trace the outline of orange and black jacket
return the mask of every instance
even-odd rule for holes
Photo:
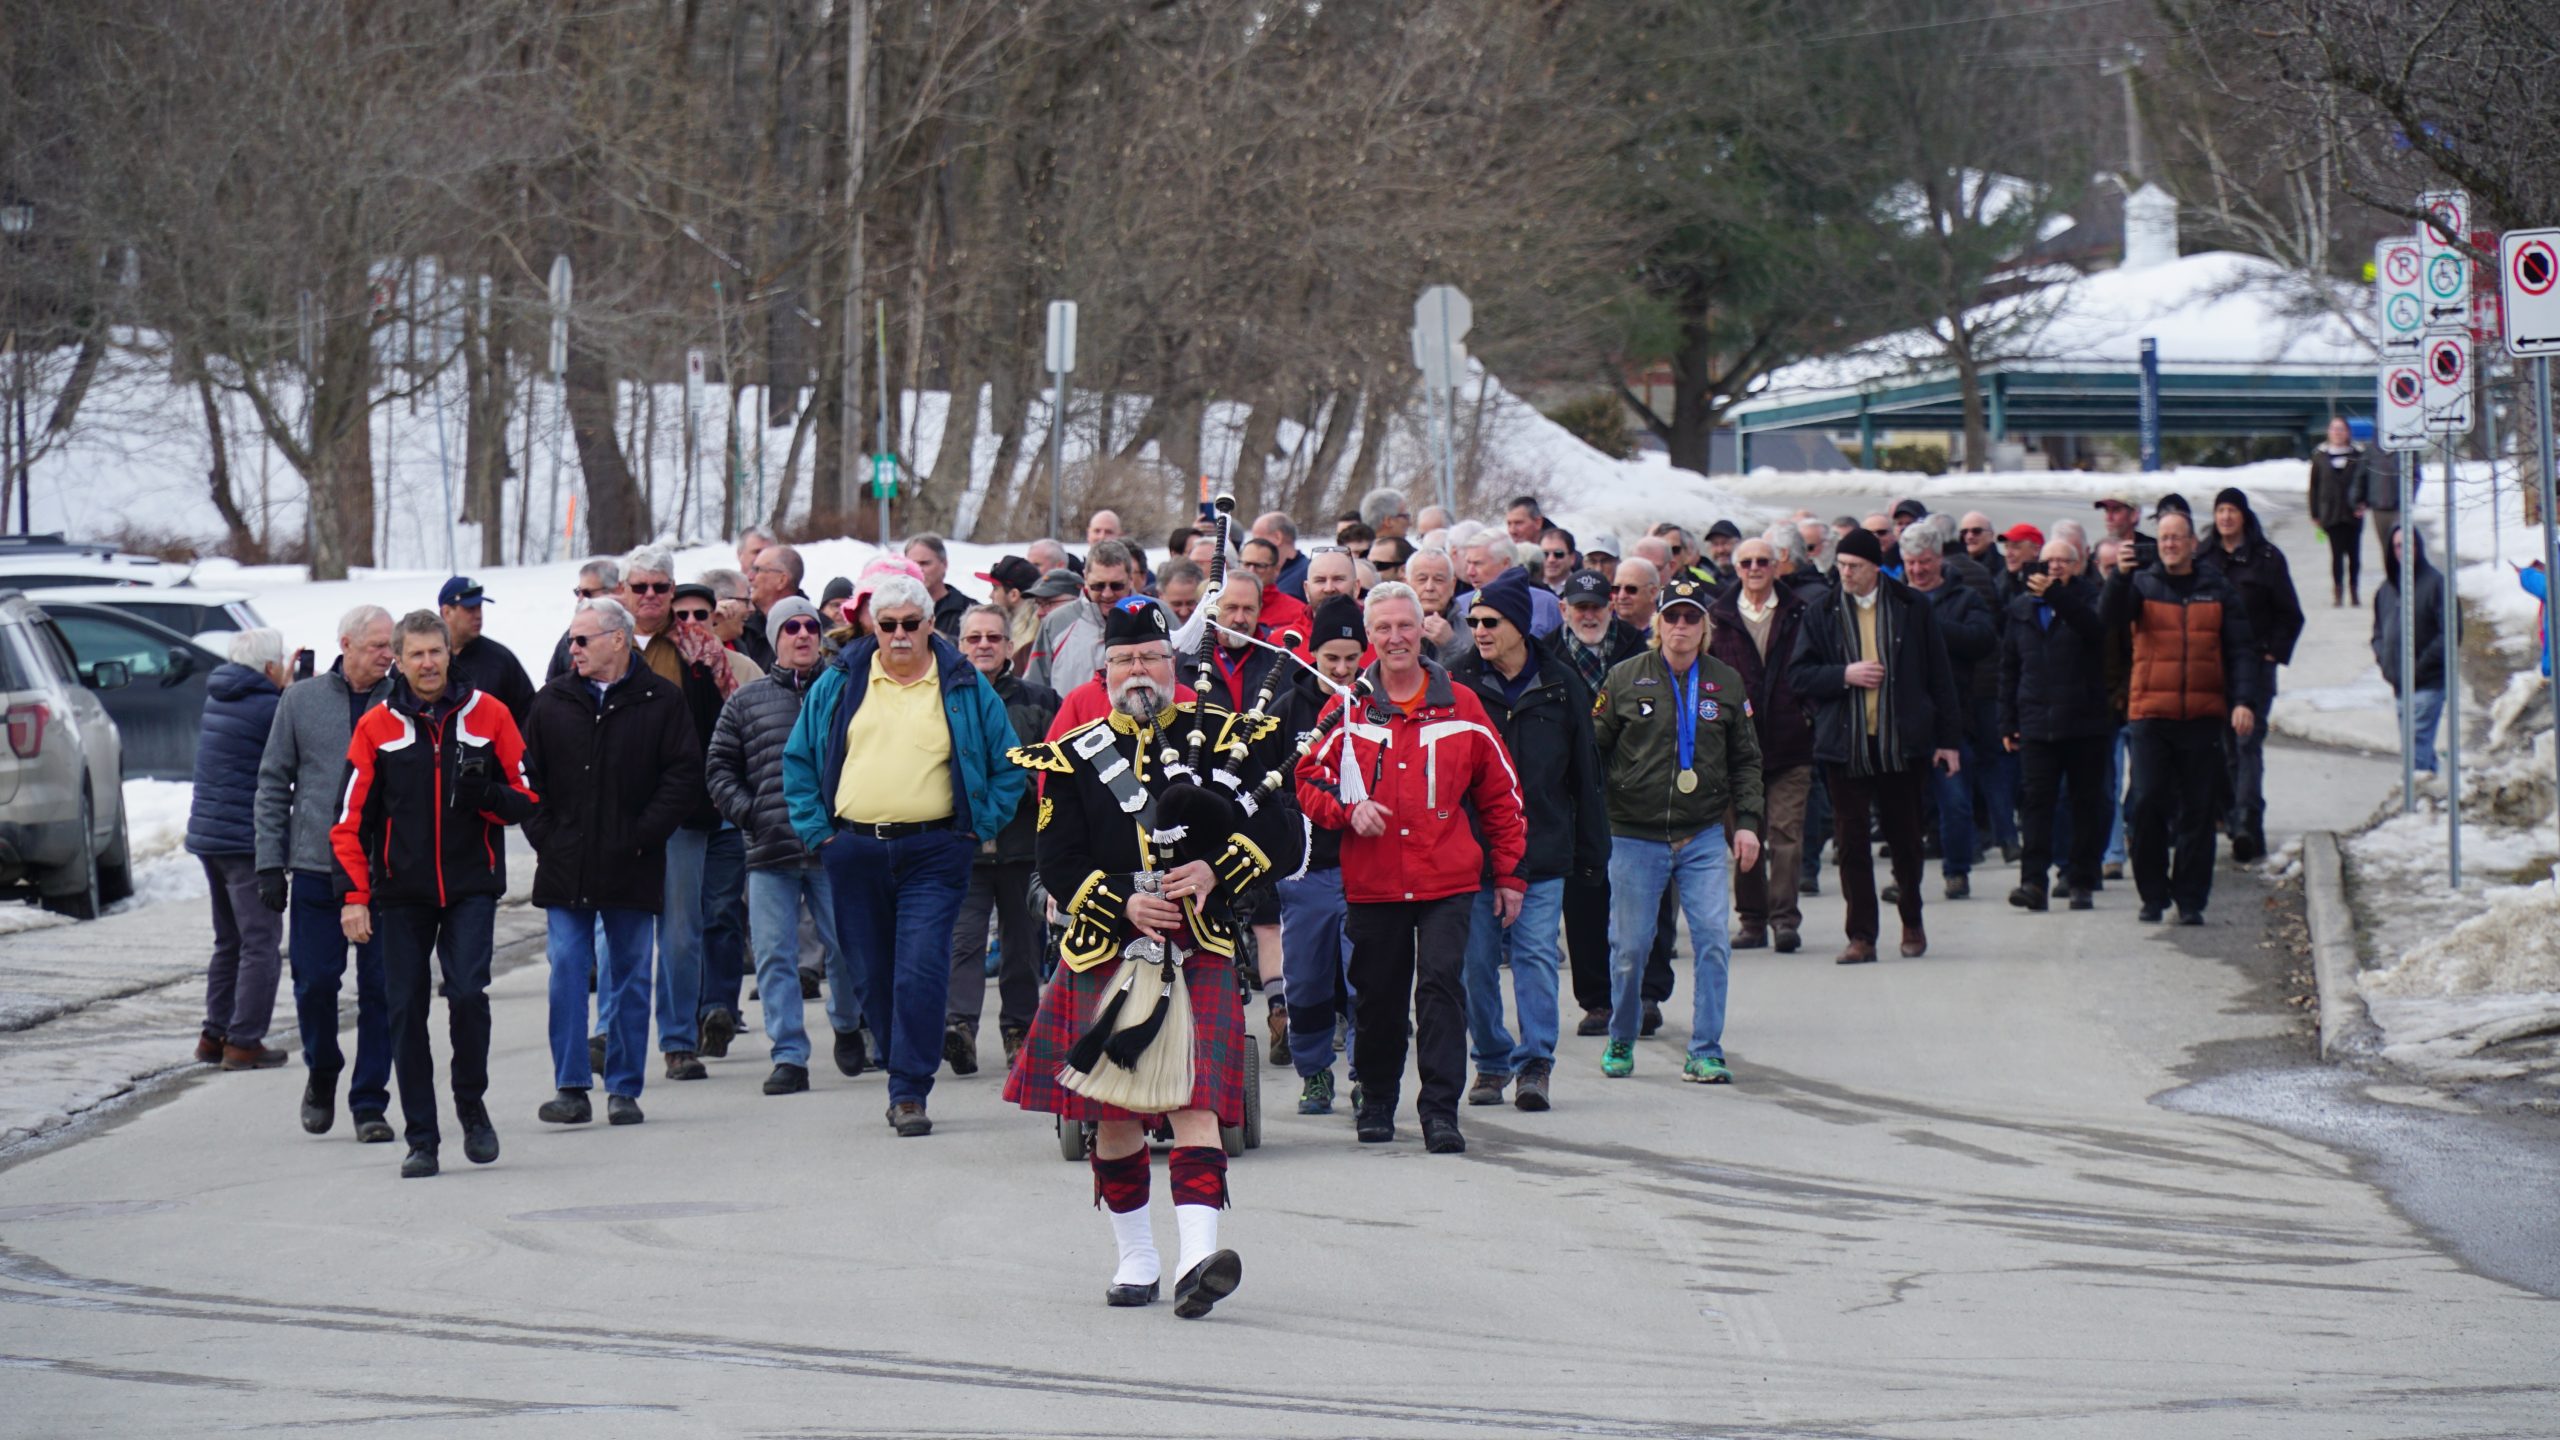
[[[423,702],[397,678],[385,700],[362,716],[350,741],[344,798],[330,837],[342,904],[443,907],[465,897],[503,894],[506,889],[504,827],[530,817],[538,800],[524,777],[522,739],[508,710],[496,698],[459,683],[432,702]]]
[[[2267,672],[2241,593],[2217,571],[2200,565],[2181,577],[2155,563],[2129,576],[2120,571],[2109,574],[2100,597],[2099,618],[2103,627],[2131,630],[2132,652],[2128,716],[2131,721],[2221,719],[2233,708],[2265,709]]]

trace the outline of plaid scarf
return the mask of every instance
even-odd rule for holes
[[[1605,655],[1597,649],[1586,645],[1568,628],[1565,633],[1567,657],[1588,687],[1596,694],[1601,688],[1609,667]]]

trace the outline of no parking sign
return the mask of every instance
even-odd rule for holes
[[[2422,396],[2426,432],[2438,435],[2468,434],[2473,425],[2472,347],[2467,333],[2430,335],[2426,343]]]
[[[2503,236],[2500,251],[2500,295],[2503,311],[2503,337],[2508,354],[2519,357],[2539,357],[2560,354],[2560,228],[2510,231]]]

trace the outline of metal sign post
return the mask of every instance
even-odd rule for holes
[[[2139,364],[2138,424],[2141,471],[2147,474],[2161,469],[2160,379],[2157,339],[2145,336],[2140,341]]]
[[[1461,342],[1472,328],[1472,302],[1462,291],[1451,285],[1437,285],[1427,288],[1415,302],[1414,355],[1426,387],[1440,394],[1435,398],[1447,406],[1441,430],[1439,504],[1454,515],[1454,424],[1455,388],[1465,368],[1466,352]]]
[[[2412,529],[2415,486],[2414,473],[2423,462],[2423,451],[2411,450],[2398,454],[2398,465],[2400,536],[2385,536],[2385,545],[2399,544],[2397,596],[2400,612],[2400,697],[2403,768],[2403,814],[2414,814],[2416,808],[2415,747],[2416,664],[2414,578],[2407,538]]]
[[[2455,889],[2460,886],[2460,662],[2455,439],[2473,430],[2476,410],[2471,329],[2473,280],[2471,256],[2464,247],[2470,236],[2468,197],[2458,190],[2422,193],[2418,204],[2425,217],[2416,229],[2421,263],[2423,324],[2422,403],[2425,430],[2441,444],[2444,463],[2442,547],[2444,694],[2438,729],[2441,773],[2445,784],[2449,881]],[[2414,561],[2402,558],[2404,691],[2414,690]],[[2416,517],[2403,505],[2404,535]]]
[[[566,428],[566,396],[565,371],[568,360],[568,314],[572,303],[573,273],[569,256],[556,255],[550,271],[548,301],[551,319],[548,353],[549,369],[555,381],[558,406],[555,416],[549,496],[545,518],[543,559],[546,563],[555,558],[553,526],[559,521],[560,475]]]
[[[2458,890],[2461,883],[2460,696],[2461,692],[2458,583],[2458,537],[2456,531],[2455,442],[2449,433],[2442,444],[2445,470],[2443,486],[2444,538],[2443,589],[2443,628],[2445,652],[2445,697],[2441,723],[2443,776],[2446,784],[2448,862],[2450,887]]]
[[[2532,359],[2538,434],[2536,480],[2540,497],[2544,586],[2543,639],[2545,656],[2560,652],[2560,605],[2554,605],[2553,578],[2560,575],[2560,508],[2555,482],[2554,417],[2550,371],[2551,357],[2560,353],[2560,228],[2509,231],[2500,240],[2499,290],[2502,337],[2510,356]],[[2555,704],[2555,738],[2560,738],[2560,704]]]
[[[1053,300],[1047,307],[1045,359],[1052,381],[1051,404],[1050,493],[1048,536],[1060,537],[1063,454],[1063,426],[1067,397],[1067,377],[1075,367],[1077,319],[1077,301]]]
[[[2544,586],[2544,654],[2560,661],[2560,602],[2560,594],[2554,594],[2553,578],[2560,575],[2560,517],[2554,516],[2560,502],[2555,496],[2555,450],[2552,429],[2554,417],[2549,356],[2543,354],[2534,359],[2534,378],[2538,411],[2538,463],[2543,542]],[[2554,700],[2555,761],[2560,763],[2560,697]],[[2555,667],[2555,678],[2547,678],[2547,683],[2560,686],[2560,667]]]

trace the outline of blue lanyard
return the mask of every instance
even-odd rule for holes
[[[1672,676],[1678,710],[1676,718],[1679,767],[1684,772],[1694,770],[1695,728],[1697,717],[1698,664],[1694,659],[1687,673],[1688,689],[1682,690],[1682,676],[1676,673]]]

